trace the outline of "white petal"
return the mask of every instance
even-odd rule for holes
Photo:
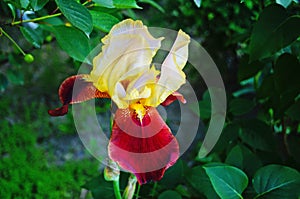
[[[161,103],[171,94],[180,88],[181,85],[185,83],[185,74],[182,70],[186,63],[188,59],[188,45],[190,41],[190,37],[185,33],[181,30],[179,30],[177,37],[169,53],[163,63],[161,67],[161,74],[159,79],[154,89],[155,94],[149,99],[145,101],[146,105],[153,106],[157,106]]]

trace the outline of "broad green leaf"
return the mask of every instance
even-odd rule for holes
[[[291,4],[292,0],[276,0],[276,3],[281,5],[286,8]]]
[[[23,35],[29,43],[30,42],[34,47],[39,48],[40,48],[43,43],[44,38],[43,37],[43,32],[41,28],[39,27],[35,29],[33,29],[29,27],[20,27],[20,29]]]
[[[175,164],[166,171],[163,178],[161,179],[160,183],[164,186],[168,188],[175,188],[176,186],[177,185],[182,182],[183,176],[183,162],[180,160],[178,160]]]
[[[159,4],[152,0],[139,0],[139,2],[146,3],[150,4],[150,5],[158,10],[163,13],[165,13],[165,11]]]
[[[21,7],[26,9],[29,5],[30,1],[28,0],[20,0]]]
[[[108,8],[114,8],[113,0],[94,0],[92,1],[96,3],[96,5],[97,5]]]
[[[87,56],[90,52],[91,51],[89,41],[86,35],[82,32],[72,27],[60,26],[54,26],[49,30],[53,32],[61,48],[69,54],[69,56],[70,56],[76,60],[83,62]]]
[[[8,85],[8,82],[7,78],[4,74],[0,73],[0,92],[4,92]]]
[[[186,175],[185,174],[186,179],[193,188],[200,193],[204,194],[207,198],[212,199],[218,199],[220,198],[214,190],[210,180],[202,166],[196,166],[188,171]]]
[[[255,190],[258,195],[254,198],[259,198],[286,199],[294,199],[300,196],[300,175],[298,171],[294,169],[285,166],[277,165],[268,165],[258,170],[254,177],[252,181],[253,182],[253,186]]]
[[[262,164],[259,158],[246,147],[242,145],[236,145],[229,153],[225,161],[226,163],[239,168],[244,171],[248,174],[252,176],[253,176],[256,170],[262,166]]]
[[[279,50],[285,47],[294,41],[299,37],[300,33],[300,16],[294,16],[288,17],[285,9],[281,6],[277,4],[273,4],[265,8],[261,14],[258,20],[255,24],[250,38],[249,50],[250,56],[250,62],[260,59],[269,57]]]
[[[135,0],[113,0],[114,6],[117,8],[136,8],[140,9],[142,8],[137,5]]]
[[[232,166],[222,165],[218,165],[216,166],[204,166],[205,171],[207,174],[211,182],[213,187],[219,196],[223,199],[239,199],[243,198],[242,193],[246,188],[248,184],[248,179],[246,174],[241,170],[237,168]]]
[[[35,11],[41,10],[48,2],[50,0],[30,0],[30,4],[32,9]]]
[[[234,123],[230,123],[226,125],[223,130],[218,141],[215,146],[214,145],[213,151],[220,152],[226,151],[230,149],[230,147],[231,147],[236,144],[239,134],[240,129],[239,125],[238,125]]]
[[[288,148],[289,153],[298,164],[300,164],[300,149],[299,145],[300,141],[300,135],[299,133],[295,134],[297,133],[291,133],[287,135],[286,140]]]
[[[90,11],[93,21],[93,26],[97,28],[104,32],[109,32],[112,27],[119,22],[119,19],[110,14],[98,11],[94,11],[92,10]]]
[[[300,101],[297,101],[296,103],[289,107],[287,111],[286,110],[286,115],[287,115],[293,119],[296,120],[300,121]]]
[[[61,18],[57,17],[54,17],[50,18],[43,20],[46,24],[50,24],[54,26],[64,25],[65,24]]]
[[[172,199],[170,198],[175,199],[180,199],[182,198],[180,194],[175,191],[170,190],[166,190],[168,191],[165,191],[158,196],[158,199]]]
[[[297,58],[297,57],[294,56],[290,54],[285,53],[280,56],[276,61],[274,68],[274,82],[275,88],[278,92],[282,94],[290,90],[295,89],[296,93],[294,94],[297,94],[300,89],[299,79],[300,69],[300,64]]]
[[[59,8],[63,14],[70,22],[72,24],[76,27],[81,30],[88,35],[90,34],[93,28],[93,24],[91,15],[87,9],[82,5],[81,4],[74,0],[55,0]]]
[[[114,196],[113,183],[111,182],[106,181],[105,182],[103,174],[94,178],[88,182],[84,185],[83,184],[83,188],[85,188],[91,191],[93,198],[98,199],[109,199],[114,198]]]
[[[269,98],[275,91],[274,79],[274,75],[272,74],[264,78],[259,88],[258,87],[257,96],[259,98]]]
[[[194,2],[199,9],[201,6],[201,4],[202,0],[194,0]]]
[[[238,81],[240,82],[256,75],[259,71],[259,70],[263,68],[264,64],[258,61],[255,61],[251,63],[249,63],[249,56],[245,55],[240,59],[238,69]]]
[[[240,98],[236,98],[232,100],[231,100],[229,104],[229,108],[228,111],[232,113],[232,114],[237,116],[242,115],[249,112],[250,111],[255,107],[255,103],[251,100]]]
[[[186,187],[188,186],[182,185],[181,184],[179,185],[175,188],[176,192],[178,192],[181,196],[189,198],[191,198],[191,194],[188,188]]]
[[[240,136],[241,140],[249,145],[254,149],[258,149],[266,151],[273,151],[274,149],[274,145],[275,145],[272,131],[270,126],[269,126],[265,123],[259,120],[255,119],[250,119],[252,120],[244,120],[239,122],[241,127]]]

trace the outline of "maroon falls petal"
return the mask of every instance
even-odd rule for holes
[[[94,86],[92,82],[85,81],[88,76],[89,75],[74,75],[64,80],[60,86],[59,91],[59,96],[61,103],[62,101],[63,106],[52,110],[49,110],[48,113],[52,116],[61,116],[65,115],[68,111],[68,105],[71,104],[78,103],[89,100],[95,98],[108,98],[110,97],[107,93],[103,92],[101,92]],[[77,89],[72,89],[75,87]]]
[[[156,109],[149,106],[144,117],[141,122],[135,112],[130,109],[118,109],[115,116],[110,142],[108,148],[110,158],[118,163],[120,167],[130,172],[135,174],[140,184],[144,184],[151,181],[158,181],[163,177],[165,170],[174,164],[177,160],[179,156],[179,146],[177,141],[166,124],[160,116]]]

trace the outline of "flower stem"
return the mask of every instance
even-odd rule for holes
[[[139,183],[137,184],[138,188],[137,186],[136,199],[140,198],[139,197],[140,187],[141,187]]]
[[[62,13],[55,13],[57,14],[48,15],[32,19],[25,20],[15,21],[17,22],[12,22],[11,25],[17,25],[22,23],[31,22],[41,21],[42,20],[55,17],[62,15]]]
[[[0,27],[0,36],[2,34],[8,38],[17,48],[23,55],[24,57],[26,54],[21,48],[9,34],[7,33]]]
[[[153,197],[155,196],[156,192],[157,184],[158,186],[157,182],[155,182],[151,191],[150,195]]]
[[[116,198],[117,199],[122,199],[122,197],[120,192],[119,183],[119,179],[114,181],[113,182],[114,193]]]

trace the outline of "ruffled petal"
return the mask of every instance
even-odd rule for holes
[[[91,80],[98,89],[102,92],[108,92],[117,105],[122,108],[129,105],[122,104],[122,100],[118,100],[118,95],[116,92],[115,94],[117,83],[123,84],[124,81],[130,81],[141,75],[145,71],[150,70],[150,66],[152,59],[156,52],[160,47],[162,38],[155,39],[148,31],[147,27],[140,21],[134,21],[130,19],[127,19],[116,25],[112,29],[109,34],[102,39],[103,46],[102,48],[102,52],[93,59],[93,69],[91,72]]]
[[[152,98],[147,99],[145,103],[146,105],[156,107],[167,99],[167,97],[180,88],[181,85],[185,83],[185,74],[182,70],[187,62],[188,56],[188,45],[190,41],[190,37],[185,33],[181,30],[179,30],[177,37],[172,47],[170,52],[162,64],[161,69],[161,74],[157,83],[154,88],[154,92],[155,94],[150,97]]]
[[[140,120],[135,112],[131,109],[118,109],[116,112],[110,142],[108,148],[110,158],[118,163],[120,167],[136,175],[139,183],[142,184],[152,181],[158,181],[163,177],[165,170],[175,163],[179,156],[179,147],[176,139],[155,108],[151,107],[146,107],[147,111],[142,120]]]
[[[61,102],[63,106],[62,107],[47,111],[52,116],[61,116],[65,115],[68,111],[68,105],[71,104],[78,103],[89,100],[95,98],[109,98],[109,96],[107,93],[101,92],[93,86],[92,82],[85,81],[90,77],[87,75],[74,75],[64,80],[59,89],[59,97]],[[72,88],[76,88],[75,90]]]

